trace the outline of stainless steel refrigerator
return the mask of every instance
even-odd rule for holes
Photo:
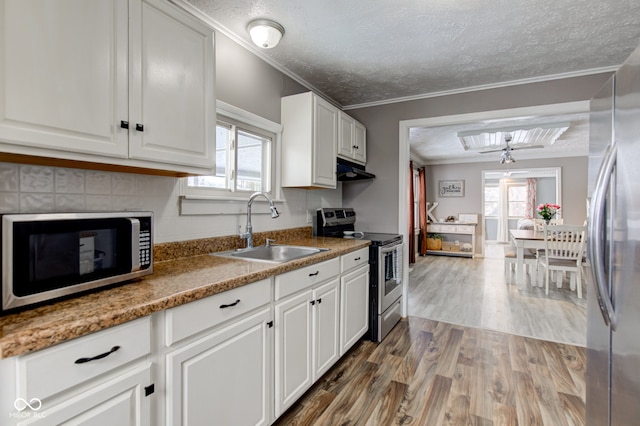
[[[586,403],[588,425],[640,425],[640,48],[638,48],[591,101],[590,125],[589,182],[589,214],[587,244],[588,288]]]

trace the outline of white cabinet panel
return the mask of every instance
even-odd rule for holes
[[[151,349],[151,330],[149,317],[144,317],[134,321],[104,330],[17,358],[17,393],[31,398],[36,397],[40,399],[44,399],[65,390],[123,366],[150,353]]]
[[[206,167],[212,167],[215,142],[215,126],[213,42],[213,34],[210,28],[187,14],[178,12],[165,1],[145,0],[139,6],[134,1],[131,11],[132,21],[142,23],[132,31],[130,55],[130,83],[131,95],[130,122],[131,136],[129,151],[130,158]],[[143,124],[143,131],[136,130],[137,124]]]
[[[340,355],[339,344],[339,316],[340,312],[339,295],[339,286],[340,282],[337,278],[319,287],[313,291],[313,330],[314,357],[313,362],[313,382],[317,381],[338,359]]]
[[[202,331],[238,317],[270,302],[271,298],[271,277],[254,283],[249,284],[183,305],[166,310],[166,344],[170,346],[183,339]]]
[[[316,97],[314,106],[315,110],[314,117],[313,158],[312,166],[313,172],[313,183],[320,185],[335,188],[337,183],[336,170],[336,148],[337,126],[337,109],[327,102],[321,99]]]
[[[0,0],[0,64],[0,152],[24,155],[198,174],[210,173],[214,166],[215,144],[214,46],[212,29],[191,15],[164,0],[109,0],[88,2],[83,0],[51,0],[43,3],[17,0]]]
[[[326,188],[335,189],[337,185],[336,166],[336,156],[338,132],[338,109],[311,92],[307,92],[282,98],[281,103],[281,118],[283,127],[282,140],[282,163],[281,178],[283,187]]]
[[[364,125],[358,122],[344,112],[340,111],[339,120],[338,147],[337,156],[364,165],[366,164],[366,129]]]
[[[312,333],[311,329],[312,323],[312,290],[303,293],[285,300],[275,305],[275,338],[276,342],[275,353],[275,411],[276,417],[280,415],[301,396],[312,383]]]
[[[120,426],[151,426],[151,404],[150,400],[155,394],[146,395],[146,388],[151,382],[151,364],[147,363],[142,366],[130,372],[125,373],[89,389],[75,397],[50,407],[46,404],[43,404],[44,409],[36,412],[33,416],[27,417],[18,425],[36,424],[40,426],[53,425]]]
[[[341,281],[341,305],[340,328],[340,354],[341,356],[357,342],[365,333],[368,329],[369,323],[369,266],[367,265],[342,276]]]
[[[265,308],[246,318],[236,322],[167,355],[167,425],[266,425],[270,423],[271,385],[271,342],[269,325],[271,316],[271,308]]]
[[[275,277],[275,300],[277,301],[287,296],[323,282],[331,278],[339,275],[340,271],[340,261],[337,257],[323,262],[304,267],[279,275]]]
[[[128,133],[119,127],[120,120],[128,116],[127,58],[128,44],[128,17],[127,3],[117,0],[88,2],[81,0],[38,2],[18,0],[3,0],[0,4],[0,40],[4,48],[0,52],[0,100],[0,140],[10,144],[30,146],[126,158],[128,147]]]

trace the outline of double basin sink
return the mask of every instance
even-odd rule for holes
[[[281,263],[310,256],[330,249],[309,247],[282,245],[270,245],[268,246],[261,246],[224,252],[212,253],[212,255],[223,257],[254,261],[277,263]]]

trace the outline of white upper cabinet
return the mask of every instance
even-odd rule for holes
[[[338,109],[311,92],[281,98],[281,118],[283,127],[282,140],[282,165],[281,178],[283,187],[331,188],[335,189],[337,185],[336,166],[336,147],[338,135]]]
[[[338,146],[337,156],[363,165],[366,165],[366,130],[365,126],[343,112],[340,112],[339,123]]]
[[[214,85],[213,31],[195,18],[177,9],[163,0],[145,0],[130,2],[130,13],[132,22],[140,22],[130,30],[130,92],[129,103],[130,131],[129,156],[134,159],[151,160],[166,163],[200,166],[212,169],[214,164],[215,144],[215,108]],[[143,131],[137,131],[138,124],[144,125]]]
[[[128,57],[128,14],[127,3],[118,0],[88,2],[81,0],[39,2],[15,0],[3,0],[0,9],[1,18],[0,35],[2,42],[0,76],[0,138],[3,143],[125,158],[128,154],[127,131],[119,128],[119,120],[128,118]]]
[[[194,17],[162,0],[99,1],[69,0],[65,1],[29,2],[18,0],[0,0],[0,40],[3,47],[0,53],[0,152],[157,169],[188,173],[205,173],[214,166],[215,116],[213,31]]]

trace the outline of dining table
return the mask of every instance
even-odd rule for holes
[[[512,243],[516,248],[516,283],[519,288],[523,288],[525,284],[525,277],[524,252],[528,249],[533,249],[537,250],[545,248],[545,235],[543,231],[528,229],[517,229],[515,230],[510,230]]]

